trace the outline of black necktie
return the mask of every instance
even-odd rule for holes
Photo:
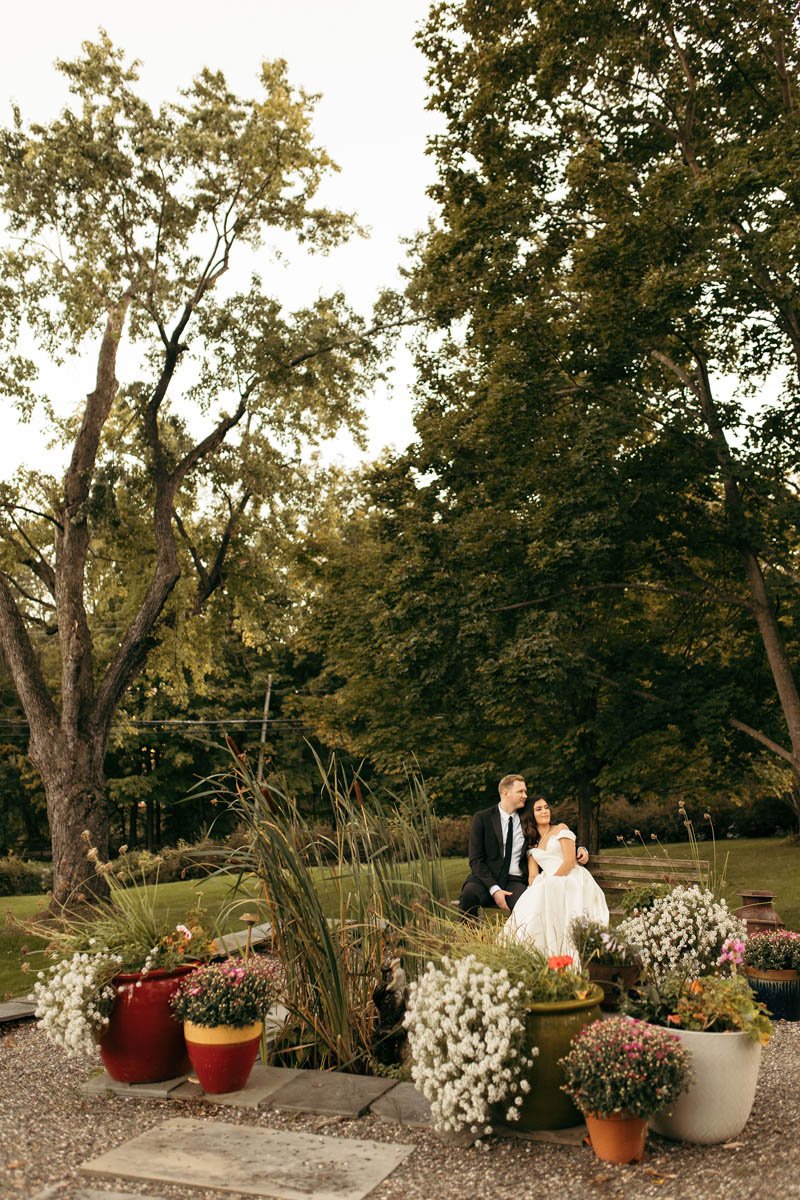
[[[503,889],[507,886],[510,870],[513,841],[513,815],[509,815],[505,844],[504,855],[501,879],[500,884]]]

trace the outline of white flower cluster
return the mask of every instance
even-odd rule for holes
[[[659,983],[666,975],[696,976],[716,970],[724,941],[728,939],[745,939],[745,923],[731,914],[724,899],[717,901],[711,891],[694,886],[677,886],[666,896],[658,899],[648,908],[636,911],[618,926],[617,933],[639,951],[644,966]]]
[[[522,987],[510,984],[506,970],[494,971],[471,955],[454,962],[445,958],[440,969],[429,963],[423,976],[412,986],[405,1020],[412,1057],[412,1077],[418,1090],[429,1100],[435,1127],[442,1132],[470,1129],[472,1133],[490,1134],[491,1107],[507,1103],[506,1120],[518,1120],[524,1094],[530,1090],[530,1082],[523,1076],[534,1060],[525,1053]]]
[[[105,952],[95,953],[78,953],[55,964],[47,973],[40,972],[31,997],[36,1003],[36,1016],[49,1039],[73,1057],[89,1057],[96,1051],[96,1035],[108,1022],[108,1014],[114,998],[114,990],[109,981],[118,969],[122,961],[121,957]]]

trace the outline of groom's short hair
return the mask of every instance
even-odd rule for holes
[[[508,774],[501,779],[498,786],[499,794],[502,796],[514,783],[519,781],[524,783],[525,781],[523,776],[518,774]]]

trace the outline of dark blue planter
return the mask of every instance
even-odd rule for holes
[[[794,1021],[800,1020],[800,974],[796,971],[761,971],[747,966],[745,970],[751,988],[757,999],[765,1004],[773,1018]]]

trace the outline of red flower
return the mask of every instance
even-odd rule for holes
[[[573,961],[572,957],[567,955],[557,955],[548,957],[548,967],[553,970],[563,970],[572,965]]]

